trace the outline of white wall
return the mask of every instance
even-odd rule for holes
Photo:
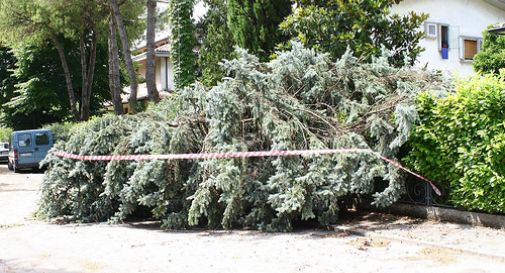
[[[160,90],[166,90],[168,85],[168,90],[174,90],[173,70],[173,66],[169,58],[161,57],[156,57],[156,79],[157,89]]]
[[[483,0],[404,0],[398,5],[391,8],[393,13],[405,14],[411,11],[427,13],[430,15],[426,22],[449,24],[449,60],[442,59],[439,49],[437,39],[426,38],[419,44],[426,49],[418,59],[418,65],[423,66],[427,63],[429,68],[442,70],[451,73],[465,76],[473,73],[472,61],[460,60],[460,36],[475,37],[482,37],[482,32],[491,24],[493,24],[505,22],[505,11],[489,4]],[[424,24],[422,28],[424,31]]]
[[[159,56],[155,56],[155,78],[157,90],[161,91],[162,90],[168,91],[169,90],[174,90],[174,80],[173,65],[170,61],[170,57]],[[146,61],[147,60],[143,59],[137,62],[138,65],[137,70],[138,75],[139,75],[145,79],[146,73]],[[168,85],[168,90],[166,90],[167,88]]]
[[[160,69],[163,63],[162,59],[158,58],[155,58],[155,68],[156,74],[155,72],[156,89],[159,90],[163,90],[164,76],[161,72],[160,74]]]
[[[169,59],[167,64],[168,66],[168,89],[171,90],[175,90],[174,80],[173,65],[173,64]]]

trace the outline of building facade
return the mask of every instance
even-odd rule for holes
[[[425,51],[419,56],[417,65],[424,66],[457,75],[466,76],[474,73],[472,63],[474,55],[479,52],[482,44],[482,33],[488,26],[497,24],[505,21],[505,0],[405,0],[392,8],[392,13],[406,14],[412,11],[419,13],[428,13],[429,17],[422,27],[426,34],[425,38],[420,42],[420,46],[424,47]]]
[[[159,91],[174,91],[173,66],[170,60],[170,46],[168,38],[164,38],[156,41],[155,57],[155,68],[156,86]],[[133,61],[137,64],[137,73],[141,78],[145,78],[146,72],[146,54],[147,48],[143,46],[135,50],[136,55],[132,57]]]
[[[170,59],[170,49],[169,38],[161,38],[156,41],[155,58],[155,75],[156,87],[159,93],[160,97],[167,97],[174,89],[174,82],[173,65]],[[147,64],[146,55],[147,49],[145,45],[141,45],[134,49],[134,56],[131,57],[134,62],[136,67],[136,72],[140,79],[140,83],[138,84],[137,97],[138,102],[145,106],[149,99],[145,80]],[[130,86],[123,88],[122,98],[123,110],[124,113],[130,113],[128,102],[130,91]]]

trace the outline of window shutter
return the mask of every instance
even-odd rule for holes
[[[467,60],[473,60],[473,58],[478,51],[478,42],[477,40],[473,40],[468,39],[464,40],[464,59]]]

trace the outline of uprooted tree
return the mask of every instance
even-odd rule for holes
[[[348,52],[336,63],[328,56],[295,44],[289,52],[279,52],[275,60],[263,63],[243,50],[237,50],[238,58],[224,63],[223,68],[232,76],[208,91],[198,83],[166,99],[149,111],[132,116],[107,116],[93,120],[75,129],[68,140],[56,144],[55,149],[83,155],[188,153],[333,148],[368,148],[393,159],[407,139],[418,114],[412,103],[416,94],[424,90],[441,90],[449,88],[440,74],[407,67],[399,69],[389,65],[387,56],[377,58],[371,63],[361,63]],[[46,217],[65,216],[84,221],[124,220],[141,212],[161,221],[166,228],[185,228],[198,225],[213,228],[251,227],[266,230],[290,230],[295,221],[316,219],[325,226],[336,221],[339,210],[338,201],[351,195],[372,194],[377,205],[384,206],[396,201],[405,188],[401,172],[368,153],[325,156],[223,159],[199,161],[125,161],[100,162],[65,159],[49,154],[45,161],[48,168],[44,178],[39,214]],[[379,178],[389,183],[385,190],[374,193],[374,183]]]

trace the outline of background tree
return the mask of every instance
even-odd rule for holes
[[[101,93],[108,86],[106,75],[108,65],[106,52],[108,47],[109,21],[111,10],[108,0],[82,0],[69,2],[65,0],[37,0],[33,1],[23,0],[0,0],[0,40],[16,50],[32,46],[40,46],[46,50],[48,46],[52,46],[58,54],[54,58],[60,61],[61,71],[52,71],[56,77],[50,74],[42,73],[37,74],[37,79],[26,86],[27,80],[22,76],[17,76],[16,80],[19,85],[12,89],[16,91],[25,90],[37,90],[37,86],[50,79],[56,82],[62,82],[57,77],[64,77],[67,93],[58,95],[68,99],[68,103],[58,105],[68,107],[69,111],[61,111],[71,113],[74,120],[87,120],[91,114],[97,114],[96,109],[103,104],[103,93],[95,95],[96,89]],[[145,4],[132,0],[122,2],[122,16],[129,23],[123,26],[129,30],[131,39],[139,37],[139,15],[145,11]],[[6,116],[11,116],[15,113],[19,114],[20,109],[28,111],[25,116],[31,116],[28,108],[19,108]],[[51,113],[44,110],[40,119],[53,119],[49,117],[43,117],[43,113]],[[105,74],[97,75],[98,70]],[[116,90],[121,88],[118,82]],[[32,96],[37,96],[35,92],[31,92]],[[66,117],[56,115],[64,120]],[[62,91],[56,88],[52,91]],[[33,124],[40,123],[34,120]],[[18,98],[24,97],[16,94]],[[75,58],[80,61],[75,63]]]
[[[157,11],[156,13],[157,1],[155,0],[147,0],[147,29],[146,34],[147,50],[146,59],[147,63],[146,72],[146,82],[148,95],[151,101],[159,102],[159,96],[158,92],[156,88],[155,71],[155,37],[156,21]]]
[[[113,14],[111,13],[109,20],[108,52],[109,84],[109,88],[114,111],[118,115],[124,114],[123,109],[121,95],[121,86],[120,67],[119,52],[117,42],[117,28]]]
[[[389,60],[399,67],[404,64],[405,54],[413,62],[423,49],[418,44],[424,34],[418,27],[427,19],[427,15],[412,12],[404,16],[391,14],[390,7],[402,0],[385,0],[367,1],[345,0],[323,0],[319,1],[307,0],[296,0],[296,7],[292,14],[281,24],[281,28],[287,34],[306,45],[323,52],[328,52],[335,57],[341,56],[349,46],[356,56],[367,60],[380,53],[382,46],[391,51],[393,56]]]
[[[103,0],[82,0],[69,2],[65,0],[38,0],[34,1],[20,0],[0,0],[1,9],[0,14],[0,25],[1,39],[13,48],[29,45],[39,45],[49,40],[57,51],[63,72],[57,74],[64,75],[70,108],[75,120],[87,120],[90,115],[91,100],[95,77],[97,48],[99,43],[107,48],[109,5],[104,5]],[[73,52],[75,48],[65,48],[69,45],[75,46],[79,50],[80,62],[77,66],[69,65],[70,52]],[[133,1],[125,1],[123,6],[132,10],[136,16],[131,17],[132,11],[128,12],[127,19],[138,18],[138,9],[131,8],[139,6]],[[78,78],[82,81],[79,85],[80,91],[76,87],[74,78]],[[135,24],[138,20],[131,20],[129,24]]]
[[[233,47],[236,45],[246,49],[259,56],[261,60],[268,60],[276,45],[282,42],[286,41],[287,37],[279,29],[279,25],[291,11],[291,2],[288,0],[272,1],[264,0],[232,0],[228,1],[220,0],[204,0],[208,10],[198,27],[200,36],[202,41],[199,52],[199,65],[202,73],[200,81],[209,86],[215,85],[224,75],[223,71],[219,64],[225,59],[230,59],[233,55]]]
[[[224,76],[224,72],[219,64],[221,62],[225,59],[230,59],[233,51],[233,43],[229,42],[234,40],[227,25],[227,19],[226,4],[221,0],[206,0],[205,3],[208,7],[208,11],[198,27],[201,32],[199,35],[202,37],[202,43],[200,47],[198,63],[201,69],[202,74],[199,80],[207,86],[213,86]]]
[[[178,89],[185,87],[194,82],[196,74],[196,55],[194,51],[196,46],[196,37],[195,26],[192,19],[193,12],[194,0],[181,0],[179,1],[170,1],[169,6],[169,23],[171,30],[171,35],[172,47],[170,56],[174,66],[174,79],[175,87]]]
[[[90,115],[90,106],[94,82],[97,48],[98,43],[102,41],[105,46],[107,33],[107,23],[106,19],[108,14],[107,10],[97,1],[75,1],[71,2],[64,0],[42,0],[45,6],[47,6],[47,10],[51,11],[52,20],[59,23],[53,23],[57,29],[60,29],[65,37],[72,40],[78,41],[79,45],[80,58],[81,86],[81,94],[79,104],[79,108],[80,120],[88,120]]]
[[[15,82],[13,76],[15,67],[16,59],[10,48],[0,46],[0,111],[2,110],[4,103],[8,102],[12,98],[13,94],[14,86]]]
[[[137,90],[137,77],[133,63],[129,46],[132,40],[139,38],[145,30],[145,24],[141,17],[146,7],[145,2],[132,0],[126,0],[119,3],[108,0],[97,0],[107,9],[109,14],[108,19],[108,31],[109,59],[109,87],[112,99],[112,103],[116,114],[123,115],[123,108],[121,96],[122,87],[129,83],[130,89],[129,101],[131,112],[136,112],[137,108],[136,101],[136,93],[134,97],[131,94],[132,89]],[[123,48],[128,45],[127,50],[129,53],[119,49],[118,42],[120,42]],[[122,19],[123,24],[120,28],[117,21],[118,16]],[[113,4],[118,4],[116,13]],[[123,34],[123,39],[121,36],[121,31]]]
[[[0,39],[11,47],[22,46],[22,43],[29,44],[39,44],[49,40],[57,50],[64,76],[69,102],[69,107],[75,119],[79,120],[79,115],[76,102],[74,90],[72,83],[72,75],[66,57],[66,53],[62,40],[62,36],[57,27],[53,23],[60,25],[63,20],[50,20],[57,17],[52,17],[52,12],[48,10],[47,2],[41,1],[17,0],[0,0]]]
[[[486,73],[494,73],[499,74],[499,70],[505,68],[505,36],[498,35],[490,33],[486,30],[483,35],[484,37],[482,45],[481,50],[474,58],[473,65],[475,70]]]
[[[132,39],[132,36],[128,36],[127,27],[123,19],[124,15],[124,11],[126,11],[132,7],[125,4],[135,4],[134,1],[128,1],[122,2],[123,9],[121,10],[117,0],[110,0],[110,6],[112,10],[114,16],[118,31],[122,47],[123,58],[126,65],[127,70],[130,82],[130,87],[129,104],[131,112],[135,113],[137,109],[137,95],[138,83],[135,68],[133,64],[132,55],[130,48],[130,39]]]
[[[291,0],[278,0],[274,1],[268,0],[227,0],[227,24],[236,45],[246,49],[260,56],[261,59],[266,60],[273,51],[274,47],[279,43],[284,41],[286,38],[279,30],[279,25],[291,12]]]
[[[13,50],[15,58],[15,68],[9,78],[5,79],[10,84],[1,92],[7,96],[2,108],[2,120],[3,125],[18,129],[29,129],[41,127],[45,124],[64,121],[72,118],[66,91],[66,83],[61,80],[61,65],[58,59],[58,52],[49,40],[35,45],[26,45]],[[107,46],[101,43],[97,47],[97,61],[96,76],[93,82],[93,91],[90,103],[90,113],[94,115],[100,114],[103,109],[103,104],[110,99],[107,86],[108,82],[107,73]],[[80,53],[78,41],[64,40],[64,47],[73,49],[67,52],[68,67],[80,67]],[[82,80],[78,74],[72,78],[72,84],[77,90],[81,88]],[[80,103],[79,96],[76,103]]]

